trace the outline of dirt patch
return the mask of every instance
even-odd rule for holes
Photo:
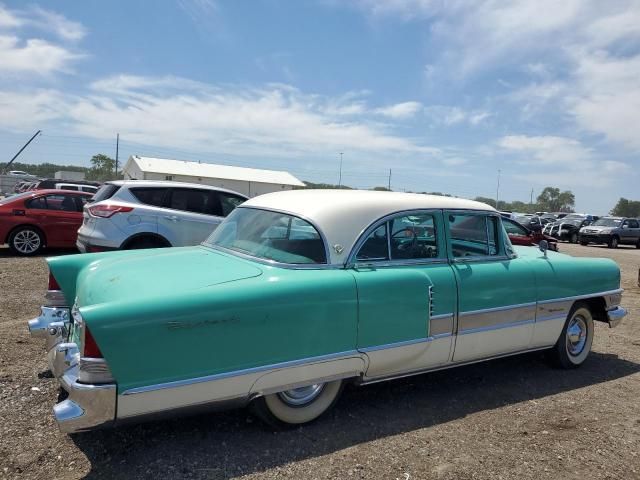
[[[158,422],[70,436],[59,433],[50,412],[58,394],[57,382],[48,375],[43,342],[29,338],[25,322],[36,315],[48,279],[44,258],[18,259],[0,249],[0,478],[193,478],[212,479],[235,478],[359,478],[411,480],[428,478],[441,479],[640,479],[640,327],[637,321],[640,310],[640,290],[637,285],[640,251],[633,248],[611,249],[561,244],[560,250],[573,255],[611,257],[621,265],[625,305],[631,313],[616,330],[598,323],[591,357],[582,368],[570,372],[551,369],[540,354],[531,354],[359,388],[349,388],[331,414],[312,425],[284,433],[267,432],[243,410]]]

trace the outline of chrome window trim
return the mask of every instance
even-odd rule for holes
[[[125,390],[121,395],[131,395],[153,391],[174,388],[201,383],[266,371],[298,366],[308,363],[314,363],[327,361],[360,354],[357,350],[349,350],[342,352],[282,362],[256,367],[248,368],[199,377],[168,382],[140,387],[136,387]]]
[[[505,255],[497,255],[493,256],[480,256],[458,257],[454,257],[452,260],[453,263],[459,264],[472,263],[492,261],[501,261],[510,260],[517,257],[513,257]]]
[[[620,288],[618,289],[612,290],[581,295],[576,296],[564,297],[557,298],[545,300],[540,300],[536,303],[541,304],[545,304],[559,302],[568,301],[572,301],[603,296],[609,295],[622,294],[624,289]]]
[[[265,264],[279,267],[297,269],[317,269],[342,267],[342,264],[332,264],[329,244],[324,233],[315,222],[307,217],[286,210],[266,208],[264,207],[248,206],[244,207],[241,205],[235,208],[238,209],[243,208],[248,209],[259,210],[287,215],[303,220],[310,224],[318,233],[323,244],[325,253],[326,260],[324,263],[302,264],[297,264],[281,262],[266,259],[210,243],[206,240],[199,244],[207,247],[221,250],[252,260]]]
[[[535,324],[535,319],[530,319],[526,320],[513,322],[490,325],[485,327],[480,327],[462,330],[458,332],[458,335],[464,335],[483,332],[502,329],[507,328],[514,328],[531,324]]]
[[[448,264],[448,260],[439,258],[435,259],[408,259],[392,261],[384,260],[386,261],[375,261],[375,259],[368,259],[369,261],[352,264],[350,268],[382,268],[387,267],[410,266],[428,265],[437,264]]]
[[[348,256],[344,264],[348,269],[362,263],[357,261],[357,253],[365,242],[370,234],[384,223],[398,216],[405,214],[421,214],[419,213],[433,215],[434,219],[434,230],[436,226],[435,218],[437,213],[441,213],[443,209],[412,209],[396,211],[388,214],[375,220],[358,234],[357,239]],[[389,260],[385,261],[391,266],[405,265],[408,259],[392,260],[390,255],[391,251],[390,241],[391,233],[387,224],[388,254]],[[430,261],[437,260],[437,263],[447,263],[447,256],[442,257],[442,252],[438,252],[439,257],[432,259],[411,259],[419,261],[418,265],[425,261]],[[436,240],[438,234],[436,229]],[[376,262],[376,267],[380,264]]]

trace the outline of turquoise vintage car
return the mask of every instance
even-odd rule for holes
[[[488,205],[460,199],[414,194],[362,191],[303,190],[269,194],[251,199],[235,210],[202,245],[196,247],[110,252],[49,258],[50,283],[41,315],[29,323],[31,334],[47,339],[51,369],[69,395],[52,410],[63,432],[74,432],[201,408],[251,405],[253,411],[273,426],[299,425],[314,420],[335,403],[346,381],[361,385],[528,351],[548,349],[559,367],[574,368],[583,363],[591,350],[595,320],[615,326],[627,312],[621,306],[620,271],[615,262],[605,259],[576,258],[531,247],[513,248],[502,226],[500,215]]]

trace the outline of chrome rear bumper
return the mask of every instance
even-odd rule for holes
[[[627,314],[627,310],[619,306],[607,311],[607,320],[611,329],[617,326]]]
[[[78,382],[78,366],[76,365],[66,370],[59,380],[62,387],[70,395],[67,399],[53,406],[53,413],[60,430],[64,433],[76,433],[110,425],[115,421],[116,403],[116,384],[96,385],[83,384]]]

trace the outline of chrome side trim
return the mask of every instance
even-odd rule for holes
[[[612,290],[581,295],[568,297],[563,297],[545,300],[538,301],[538,304],[544,304],[557,302],[568,301],[572,301],[590,298],[597,297],[612,295],[622,294],[624,290],[621,288]]]
[[[512,322],[508,323],[503,323],[481,327],[466,329],[460,331],[457,335],[464,335],[482,332],[502,329],[506,328],[517,327],[535,323],[535,319],[528,319],[528,320]]]
[[[412,345],[420,343],[427,343],[433,341],[435,337],[426,337],[404,341],[396,342],[388,344],[385,344],[368,347],[363,348],[359,348],[358,351],[365,353],[370,352],[401,347]]]
[[[486,255],[481,256],[456,257],[452,259],[453,263],[458,263],[462,264],[478,262],[495,261],[500,261],[511,260],[514,258],[506,255],[492,255],[494,256]]]
[[[562,320],[566,320],[566,314],[564,315],[552,315],[541,317],[536,317],[536,323],[540,323],[548,321]]]
[[[527,302],[527,303],[507,305],[505,306],[496,307],[485,309],[474,310],[462,312],[458,313],[460,317],[465,317],[465,316],[482,314],[510,310],[520,308],[531,307],[536,305],[536,302]]]
[[[454,330],[454,313],[447,313],[449,314],[432,315],[429,321],[429,334],[435,337],[446,333],[451,334]]]
[[[121,393],[121,395],[133,395],[153,391],[179,387],[229,378],[267,371],[282,368],[286,368],[301,365],[308,363],[321,362],[359,354],[357,350],[351,350],[342,352],[313,357],[250,368],[189,379],[180,380],[141,387],[137,387],[129,389]]]
[[[444,370],[460,366],[483,362],[500,358],[532,352],[543,350],[545,350],[549,347],[545,347],[522,350],[487,357],[479,358],[474,360],[448,363],[443,365],[407,372],[385,376],[377,377],[373,377],[370,379],[365,379],[358,383],[361,385],[365,385],[377,383],[384,381],[403,378],[441,370]]]

